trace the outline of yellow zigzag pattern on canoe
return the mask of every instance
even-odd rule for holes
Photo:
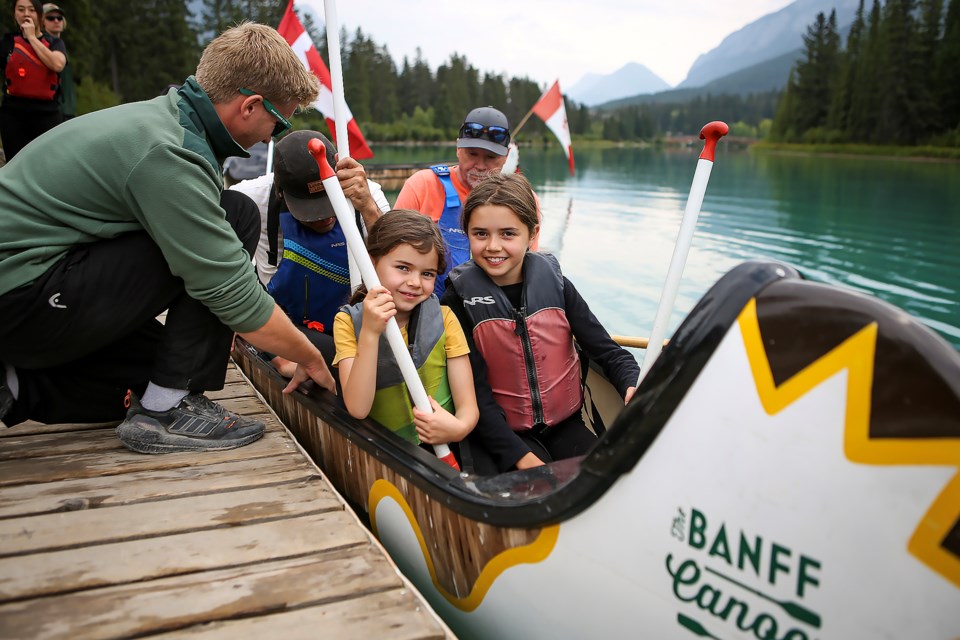
[[[369,494],[369,513],[373,532],[379,538],[377,530],[376,513],[377,506],[382,499],[389,498],[395,501],[403,510],[415,533],[435,588],[444,598],[460,610],[467,612],[475,610],[482,602],[488,591],[497,578],[506,570],[516,565],[537,563],[546,559],[553,550],[559,534],[559,524],[544,527],[538,537],[530,544],[508,549],[495,556],[485,565],[468,595],[461,599],[447,591],[438,580],[433,562],[420,527],[412,510],[400,491],[391,482],[378,478],[371,487]]]
[[[774,415],[844,368],[848,370],[844,446],[845,457],[852,462],[876,465],[940,465],[960,467],[960,439],[928,438],[905,439],[885,438],[871,439],[869,435],[870,404],[877,334],[877,323],[869,324],[778,387],[775,384],[760,332],[756,311],[756,302],[753,298],[740,314],[738,321],[760,400],[768,415]],[[960,588],[960,560],[942,547],[941,542],[960,517],[960,471],[947,484],[924,515],[908,544],[909,553]]]

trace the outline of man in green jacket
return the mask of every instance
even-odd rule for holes
[[[130,408],[116,432],[124,446],[145,453],[231,448],[247,444],[263,435],[263,423],[231,413],[204,396],[203,392],[222,388],[233,334],[237,332],[255,346],[299,364],[287,392],[310,379],[331,391],[335,385],[319,351],[297,330],[260,285],[250,258],[256,246],[260,227],[256,205],[241,195],[222,196],[221,162],[228,156],[245,156],[248,147],[284,132],[296,107],[314,102],[320,86],[274,29],[247,22],[224,32],[205,48],[196,72],[180,89],[149,101],[127,104],[75,118],[33,142],[0,171],[0,418],[7,426],[29,419],[47,422],[105,421],[123,418],[125,397]],[[166,309],[164,326],[154,319]]]

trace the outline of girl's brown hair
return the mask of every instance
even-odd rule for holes
[[[482,180],[477,186],[473,188],[464,204],[461,216],[461,226],[465,233],[469,233],[469,225],[472,214],[478,207],[486,205],[497,205],[507,207],[517,215],[533,236],[539,221],[537,210],[537,203],[530,184],[526,178],[519,174],[511,173],[509,174],[494,174]]]
[[[406,209],[394,209],[381,216],[370,228],[367,239],[367,250],[374,263],[398,246],[405,244],[410,245],[422,254],[427,254],[432,250],[436,252],[438,259],[436,274],[438,278],[446,270],[446,248],[438,227],[430,218],[415,211]],[[349,303],[354,304],[362,300],[368,290],[361,284],[351,297]]]

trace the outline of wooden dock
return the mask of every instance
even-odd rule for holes
[[[453,638],[452,633],[400,573],[384,551],[232,364],[224,391],[207,394],[235,412],[257,416],[267,424],[267,434],[256,443],[231,451],[150,456],[126,451],[114,436],[114,425],[24,425],[0,430],[0,638],[118,638],[122,637],[203,638]]]

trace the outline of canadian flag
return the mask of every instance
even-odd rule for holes
[[[540,98],[532,109],[535,114],[544,121],[546,125],[558,139],[563,147],[569,163],[570,174],[574,175],[574,159],[571,138],[562,94],[557,80]]]
[[[290,0],[279,26],[278,31],[291,47],[307,69],[311,70],[321,83],[319,96],[312,106],[325,117],[332,139],[336,142],[336,136],[334,114],[334,104],[330,74],[328,69],[316,49],[311,39],[294,11],[294,1]],[[364,138],[351,112],[347,106],[348,132],[350,156],[359,160],[370,158],[374,155]]]

